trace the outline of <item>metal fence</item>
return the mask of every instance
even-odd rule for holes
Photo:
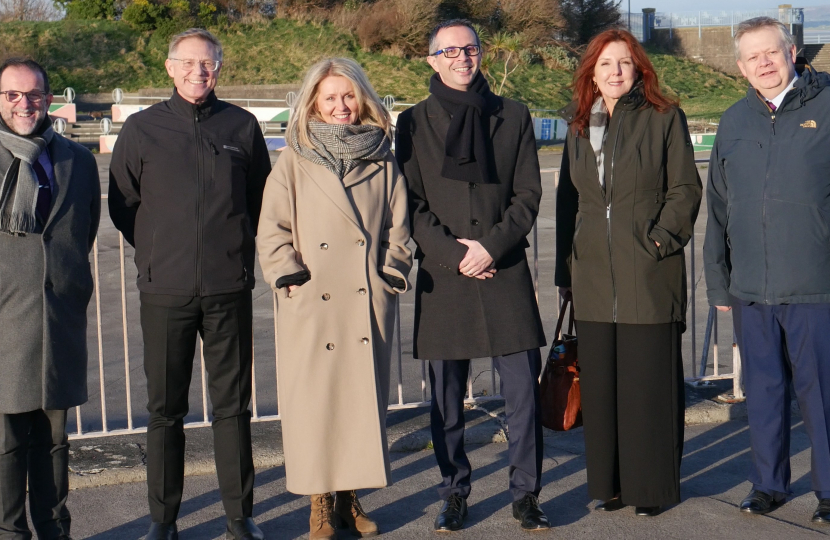
[[[830,32],[813,32],[805,30],[803,38],[803,42],[805,45],[814,44],[825,44],[830,43]]]
[[[117,273],[117,287],[120,292],[120,314],[114,314],[119,310],[102,302],[102,278],[101,249],[97,239],[93,247],[92,262],[95,285],[94,296],[94,307],[96,326],[98,377],[99,386],[100,430],[85,430],[80,406],[75,408],[75,428],[69,437],[74,439],[146,432],[146,426],[139,426],[132,405],[131,360],[130,331],[128,298],[129,293],[134,293],[135,285],[127,282],[128,272],[127,248],[123,237],[118,233],[117,266],[109,259],[107,275]],[[692,370],[686,381],[692,383],[723,379],[733,379],[733,393],[737,399],[742,398],[740,383],[740,359],[736,346],[732,348],[732,372],[721,373],[718,361],[716,312],[710,312],[707,328],[703,330],[704,346],[700,369],[696,367],[697,343],[700,330],[694,323],[696,315],[695,284],[692,278],[690,295],[692,356]],[[395,353],[397,397],[390,405],[390,410],[428,406],[426,361],[420,361],[420,390],[417,399],[405,400],[400,302],[398,302],[396,317],[396,341]],[[270,421],[279,419],[279,413],[262,415],[258,407],[257,368],[258,363],[272,363],[275,374],[279,363],[276,296],[271,293],[274,339],[274,356],[259,355],[254,351],[253,387],[251,408],[253,421]],[[123,371],[124,394],[126,402],[126,427],[113,429],[108,419],[107,380],[121,379],[121,373],[112,373],[112,370]],[[206,370],[201,345],[199,349],[201,387],[200,391],[201,403],[200,419],[186,423],[185,428],[210,426]],[[537,221],[531,233],[531,268],[537,300],[539,300],[539,254]],[[474,396],[472,371],[468,381],[467,402],[473,402],[493,399],[498,397],[495,371],[491,359],[489,392],[484,396]],[[117,362],[107,361],[104,345],[104,333],[109,333],[111,343],[119,340],[112,337],[119,333],[124,357],[123,366]],[[691,275],[695,277],[695,241],[693,236],[688,251],[691,255]],[[713,368],[707,376],[709,342],[713,343]],[[542,173],[554,173],[554,185],[558,186],[559,168],[542,169]],[[117,333],[113,330],[115,326],[120,326]],[[139,420],[146,421],[143,415]],[[708,160],[697,160],[702,163]]]

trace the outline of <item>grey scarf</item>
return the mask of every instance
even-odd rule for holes
[[[311,148],[300,145],[296,130],[291,135],[292,148],[297,154],[314,163],[325,166],[341,180],[358,165],[359,160],[380,160],[387,154],[390,148],[390,141],[383,130],[376,126],[340,124],[328,124],[313,119],[308,122],[309,137],[315,147]]]
[[[608,130],[608,111],[603,98],[599,96],[593,105],[589,118],[589,136],[591,144],[595,154],[600,186],[604,189],[605,185],[604,164],[604,154],[603,149]]]
[[[0,121],[0,146],[15,157],[7,171],[0,171],[2,178],[0,185],[0,232],[15,235],[35,232],[37,225],[36,208],[39,186],[38,178],[33,166],[40,154],[51,141],[54,134],[48,115],[36,134],[30,137],[23,137],[11,131],[4,123]]]

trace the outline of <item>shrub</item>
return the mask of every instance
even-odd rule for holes
[[[571,71],[575,70],[578,64],[578,59],[572,56],[568,50],[563,47],[550,45],[533,49],[535,53],[539,57],[546,68],[551,69],[564,70]]]
[[[72,0],[66,4],[66,18],[80,20],[103,19],[114,19],[116,15],[116,9],[114,0]]]
[[[150,0],[133,0],[124,10],[122,14],[122,19],[138,30],[151,30],[155,29],[160,21],[166,14],[166,7],[158,4]]]

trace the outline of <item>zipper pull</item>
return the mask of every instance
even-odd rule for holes
[[[211,148],[214,155],[219,155],[218,149],[215,146],[212,141],[209,141],[209,144]]]
[[[606,209],[607,210],[606,215],[607,219],[610,219],[610,204],[609,204]]]
[[[775,123],[775,114],[772,114],[771,117],[771,124],[773,136],[775,133],[775,127],[774,129]]]

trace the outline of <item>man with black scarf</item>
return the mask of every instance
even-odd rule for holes
[[[468,20],[449,20],[438,25],[430,35],[428,62],[436,72],[430,80],[430,97],[400,115],[397,124],[396,154],[401,168],[409,181],[412,236],[417,244],[418,267],[414,340],[414,357],[429,360],[432,402],[431,425],[434,448],[443,479],[437,491],[444,503],[435,521],[436,531],[463,529],[470,489],[471,466],[464,450],[464,396],[471,358],[491,357],[500,376],[509,432],[509,473],[514,517],[528,530],[549,528],[548,520],[538,505],[543,449],[538,380],[541,369],[540,347],[546,344],[525,251],[541,198],[541,182],[532,121],[526,106],[493,94],[479,68],[482,53],[479,39]]]
[[[94,288],[89,259],[99,224],[101,197],[97,163],[89,150],[55,133],[48,112],[52,97],[48,77],[42,66],[27,58],[10,58],[0,65],[0,250],[0,434],[0,538],[23,539],[33,538],[27,523],[26,506],[27,486],[32,524],[39,539],[70,540],[70,515],[67,507],[69,446],[66,432],[67,410],[87,402],[87,308]]]

